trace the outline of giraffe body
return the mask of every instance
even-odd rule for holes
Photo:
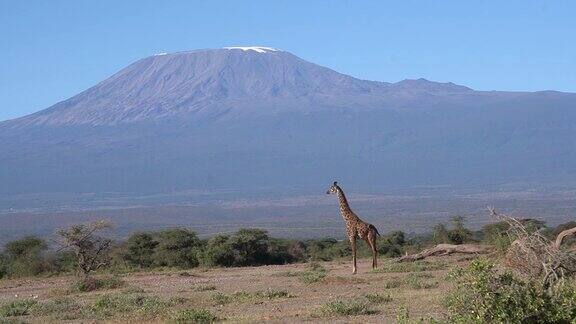
[[[345,195],[342,189],[334,182],[327,192],[329,194],[336,194],[339,200],[340,212],[346,224],[346,230],[347,236],[350,242],[353,256],[353,274],[357,272],[356,258],[357,248],[356,241],[358,238],[366,241],[371,249],[373,257],[372,265],[373,269],[377,268],[377,250],[376,241],[379,234],[378,231],[374,225],[362,221],[351,209],[348,203]]]

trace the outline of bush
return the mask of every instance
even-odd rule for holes
[[[329,302],[323,305],[320,310],[322,316],[332,316],[337,315],[346,316],[363,315],[367,315],[377,313],[370,308],[370,302],[365,299],[352,299],[350,300],[337,300]]]
[[[222,305],[227,304],[233,302],[240,303],[249,301],[253,300],[257,300],[268,299],[268,300],[280,298],[287,298],[294,297],[284,290],[268,289],[269,290],[253,292],[239,291],[230,294],[226,294],[221,292],[217,292],[212,295],[211,298],[215,305]]]
[[[23,277],[34,276],[46,273],[60,273],[73,270],[77,264],[75,255],[72,252],[48,251],[46,242],[39,238],[32,236],[27,237],[7,243],[4,252],[0,253],[0,278],[7,277]]]
[[[292,250],[296,253],[301,254],[301,250],[290,241],[286,240],[270,238],[266,231],[255,229],[242,229],[232,235],[217,235],[208,241],[203,256],[203,264],[207,266],[253,266],[271,264],[284,264],[293,262],[298,259],[289,252]]]
[[[265,291],[261,291],[254,293],[257,297],[271,300],[272,299],[283,298],[287,298],[292,297],[286,290],[268,289]]]
[[[43,253],[47,248],[46,243],[41,239],[34,236],[29,236],[22,239],[10,242],[5,246],[5,253],[7,257],[5,261],[7,263],[5,273],[11,277],[18,277],[33,276],[41,273],[47,268]]]
[[[448,229],[445,224],[438,224],[434,226],[433,233],[433,242],[436,244],[444,243],[453,244],[461,244],[473,241],[473,233],[469,229],[464,226],[465,221],[465,217],[461,216],[454,216],[451,218],[452,228]]]
[[[35,255],[41,251],[45,250],[46,246],[45,241],[41,239],[34,236],[28,236],[18,240],[12,241],[6,244],[5,251],[10,258],[15,259],[22,257],[31,255]]]
[[[72,225],[66,228],[60,229],[58,232],[61,248],[72,252],[75,257],[75,262],[78,274],[87,277],[93,272],[108,264],[109,260],[109,250],[112,243],[111,239],[98,235],[103,231],[107,230],[111,228],[111,224],[103,220],[88,223]]]
[[[379,255],[390,257],[397,257],[401,255],[403,251],[403,247],[406,243],[405,234],[401,231],[394,231],[383,236],[379,239],[377,243]]]
[[[494,246],[498,252],[502,254],[506,253],[509,247],[512,242],[512,239],[508,232],[509,228],[509,224],[504,221],[485,225],[482,229],[483,235],[483,243]]]
[[[399,288],[404,283],[400,278],[396,277],[395,277],[388,280],[386,281],[384,285],[384,288],[389,289]]]
[[[109,294],[98,297],[92,306],[91,311],[98,316],[106,318],[119,316],[119,314],[123,316],[133,314],[135,313],[141,317],[156,317],[165,313],[169,307],[174,304],[170,301],[164,300],[158,297],[139,294]]]
[[[269,252],[270,239],[265,231],[257,229],[242,229],[229,238],[229,243],[233,250],[235,256],[233,265],[238,266],[249,266],[254,265],[271,264],[272,258]]]
[[[459,322],[501,322],[510,323],[543,322],[549,323],[568,322],[576,318],[576,288],[571,284],[565,282],[552,289],[544,289],[537,281],[523,281],[516,278],[511,273],[498,273],[492,264],[484,260],[476,260],[465,270],[452,272],[452,276],[456,278],[457,286],[447,299],[447,306],[451,314],[451,320]]]
[[[156,234],[158,243],[154,253],[154,260],[156,265],[160,266],[164,266],[184,268],[190,268],[198,266],[199,264],[198,256],[202,249],[202,243],[195,233],[186,229],[167,229]]]
[[[405,281],[408,286],[413,289],[429,289],[438,287],[438,282],[434,281],[430,282],[421,280],[424,277],[415,275],[415,273],[412,273],[406,277]]]
[[[347,256],[351,256],[351,250],[350,245],[348,241],[339,241],[333,238],[323,238],[325,239],[314,240],[310,240],[306,241],[306,258],[313,261],[328,261]]]
[[[210,239],[208,242],[203,255],[203,264],[207,266],[224,266],[226,267],[233,266],[235,262],[235,255],[231,245],[229,241],[231,236],[222,234],[218,234]]]
[[[215,292],[211,297],[211,298],[215,305],[223,305],[232,302],[232,298],[233,299],[231,295],[220,292]]]
[[[388,294],[385,295],[376,293],[368,293],[370,294],[365,294],[364,296],[370,303],[377,304],[387,303],[392,301],[393,300],[391,296]]]
[[[177,312],[173,318],[175,322],[182,323],[212,323],[216,321],[218,317],[208,310],[204,309],[187,309]]]
[[[452,230],[448,231],[448,235],[451,243],[456,244],[461,244],[473,241],[472,240],[473,234],[469,229],[464,226],[465,220],[464,216],[455,216],[451,218],[453,226]]]
[[[57,319],[66,320],[70,320],[77,319],[83,316],[83,309],[81,305],[77,303],[74,299],[68,298],[57,298],[57,299],[35,304],[31,307],[30,314],[37,316],[49,316],[53,317]]]
[[[30,308],[37,303],[35,300],[27,299],[19,300],[8,302],[0,304],[0,317],[5,317],[24,316],[30,314]]]
[[[447,229],[445,224],[441,223],[436,225],[435,225],[433,229],[433,242],[436,244],[446,243],[450,243],[450,237],[449,239],[448,229]]]
[[[67,251],[63,251],[61,252],[53,252],[48,254],[46,259],[49,267],[50,271],[54,273],[59,273],[72,272],[77,269],[78,265],[77,264],[76,257],[73,252]]]
[[[327,271],[325,268],[320,265],[315,263],[311,263],[308,269],[300,273],[299,277],[300,281],[306,284],[309,284],[321,281],[326,277]]]
[[[154,262],[154,253],[158,243],[150,233],[135,233],[129,237],[126,243],[126,251],[124,255],[124,258],[130,265],[143,268],[147,268],[152,266]]]
[[[0,279],[1,279],[7,276],[8,273],[9,263],[8,257],[5,254],[1,253],[0,254]]]
[[[109,276],[101,278],[87,277],[80,280],[72,285],[72,291],[83,292],[88,292],[103,289],[114,289],[119,288],[125,286],[125,282],[121,278],[114,276]]]

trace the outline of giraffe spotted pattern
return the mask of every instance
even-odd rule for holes
[[[372,265],[373,269],[377,268],[377,252],[376,239],[379,234],[378,231],[374,225],[362,221],[351,209],[344,193],[339,185],[335,181],[332,186],[328,189],[327,194],[333,194],[337,195],[339,202],[340,212],[346,224],[346,228],[347,236],[350,242],[353,256],[353,274],[357,272],[356,258],[357,250],[356,242],[357,238],[364,239],[371,249],[373,257]]]

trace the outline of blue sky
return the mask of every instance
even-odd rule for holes
[[[82,1],[37,1],[1,0],[0,8],[0,120],[18,117],[46,108],[95,84],[137,59],[162,52],[241,45],[269,46],[289,51],[307,60],[359,78],[392,82],[408,78],[425,78],[437,81],[450,81],[481,90],[542,90],[549,89],[576,92],[576,1],[295,1]]]

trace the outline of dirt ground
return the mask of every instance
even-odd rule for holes
[[[456,256],[431,258],[427,261],[414,264],[398,264],[382,258],[379,271],[371,271],[370,259],[359,260],[359,274],[351,275],[350,261],[319,262],[320,266],[326,269],[326,276],[316,282],[305,282],[301,275],[310,269],[310,264],[232,268],[196,269],[184,271],[141,272],[119,275],[125,283],[123,287],[83,293],[71,292],[69,288],[76,278],[69,276],[12,280],[0,280],[0,303],[31,298],[39,303],[63,297],[70,298],[85,306],[106,294],[138,294],[166,299],[179,300],[178,305],[159,314],[149,313],[145,316],[130,314],[113,314],[106,317],[94,318],[84,315],[64,317],[60,314],[41,316],[29,315],[10,317],[31,322],[57,321],[64,318],[71,322],[120,321],[124,322],[163,321],[173,319],[173,312],[183,308],[207,309],[220,320],[235,322],[332,322],[393,323],[402,318],[418,319],[443,318],[445,310],[442,303],[451,286],[444,279],[448,271],[456,265],[462,266],[469,262],[464,258]],[[389,295],[392,299],[370,303],[368,312],[358,315],[325,312],[325,304],[335,301],[363,300],[367,294]],[[281,296],[266,296],[265,292],[282,292]],[[218,300],[217,295],[229,296],[227,301]],[[230,296],[244,296],[235,298]]]

